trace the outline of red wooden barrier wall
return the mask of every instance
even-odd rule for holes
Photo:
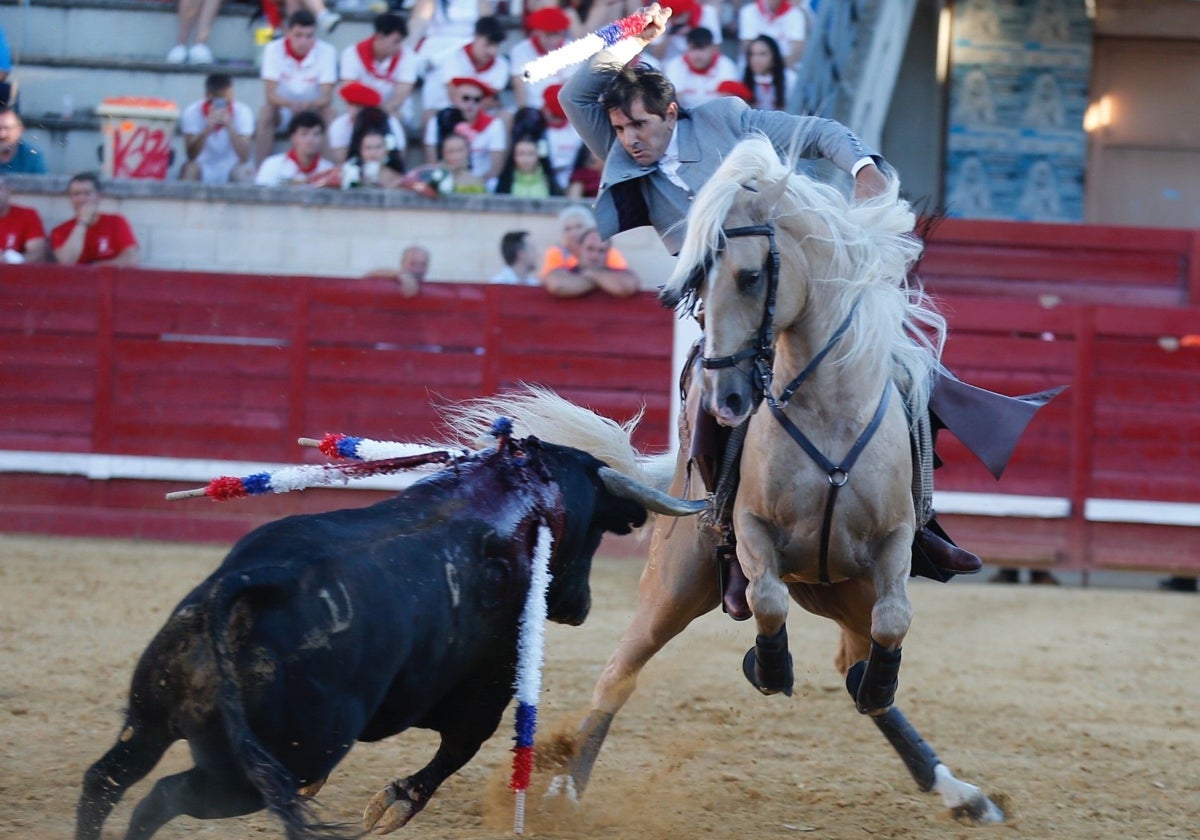
[[[647,410],[636,443],[645,450],[665,446],[674,375],[670,362],[672,317],[648,295],[624,302],[598,296],[559,302],[537,289],[434,283],[417,299],[403,299],[390,282],[31,267],[0,270],[0,450],[108,453],[273,462],[320,461],[295,446],[295,437],[340,430],[385,440],[438,436],[433,401],[489,394],[520,381],[536,381],[616,419],[626,419],[644,404]],[[991,561],[1082,568],[1200,570],[1200,529],[1177,524],[1149,524],[1141,513],[1121,522],[1086,516],[1094,500],[1133,500],[1161,507],[1200,504],[1200,349],[1178,339],[1200,333],[1195,239],[1190,232],[1144,231],[1121,239],[1094,229],[1031,225],[988,225],[947,221],[936,232],[922,271],[951,321],[946,363],[968,381],[1006,393],[1024,393],[1062,384],[1072,386],[1034,420],[1001,484],[994,483],[950,435],[938,441],[947,465],[937,473],[938,491],[1015,494],[1067,500],[1070,514],[1047,518],[951,514],[943,517],[958,539]],[[287,513],[366,503],[378,494],[319,491],[225,505],[163,503],[163,482],[0,473],[0,521],[2,530],[230,541],[254,524]],[[1051,271],[1070,275],[1054,283]]]

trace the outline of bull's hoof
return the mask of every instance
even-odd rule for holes
[[[308,800],[314,799],[326,783],[327,778],[325,778],[299,788],[298,795],[301,799]]]
[[[792,659],[790,652],[784,651],[785,662],[781,659],[772,667],[763,667],[763,663],[758,654],[758,648],[754,647],[748,650],[743,660],[743,672],[749,682],[761,693],[768,696],[781,693],[792,697],[794,681]]]
[[[387,834],[406,825],[420,809],[400,783],[394,783],[387,786],[373,797],[364,810],[362,823],[363,829],[377,835]]]

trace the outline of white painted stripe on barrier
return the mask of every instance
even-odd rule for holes
[[[1089,521],[1123,523],[1142,523],[1146,524],[1188,526],[1195,527],[1200,526],[1200,504],[1188,503],[1109,499],[1087,499],[1083,516]]]
[[[95,480],[118,479],[150,480],[189,483],[201,486],[220,476],[246,476],[296,465],[257,462],[88,453],[71,453],[13,450],[0,450],[0,472],[40,474],[79,475]],[[934,506],[939,513],[996,517],[1059,519],[1070,516],[1070,502],[1067,498],[1011,494],[935,491]],[[1085,505],[1084,516],[1089,521],[1118,522],[1188,526],[1200,526],[1200,504],[1110,499],[1088,499]],[[438,466],[432,465],[398,474],[367,477],[353,480],[345,489],[397,491],[407,487]],[[414,445],[414,453],[425,449]]]
[[[1008,494],[943,491],[934,491],[933,507],[938,513],[1001,517],[1019,517],[1053,519],[1065,518],[1070,515],[1071,503],[1067,498]]]

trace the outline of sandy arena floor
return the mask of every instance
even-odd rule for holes
[[[737,624],[716,612],[699,621],[648,665],[636,694],[616,720],[581,809],[564,815],[531,812],[526,834],[540,838],[961,838],[989,836],[1070,840],[1200,837],[1200,673],[1196,644],[1200,599],[1194,595],[1112,589],[988,586],[960,580],[946,586],[920,581],[910,588],[917,615],[906,644],[898,704],[958,776],[981,786],[1011,815],[1005,827],[976,829],[956,824],[933,795],[921,794],[881,735],[855,711],[831,664],[837,628],[796,608],[789,627],[797,674],[796,696],[761,698],[739,673],[742,654],[753,642],[753,623]],[[81,775],[115,740],[134,662],[179,598],[218,564],[224,551],[209,547],[0,536],[0,837],[59,838],[71,836]],[[553,627],[548,634],[540,734],[571,726],[586,708],[594,680],[629,618],[640,563],[602,558],[593,573],[593,616],[580,628]],[[498,839],[511,836],[512,795],[505,790],[511,742],[511,713],[496,735],[397,837]],[[337,770],[320,797],[328,820],[356,821],[366,800],[391,779],[419,769],[433,753],[433,736],[415,730],[380,744],[360,745]],[[163,838],[283,837],[272,818],[260,816],[202,823],[181,817],[156,835]],[[117,806],[103,837],[121,838],[134,803],[149,789],[143,781]],[[177,744],[149,780],[191,766],[185,746]]]

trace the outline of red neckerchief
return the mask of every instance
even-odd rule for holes
[[[314,155],[312,162],[307,168],[302,165],[296,153],[294,148],[288,151],[287,156],[296,166],[300,174],[307,176],[313,173],[316,169],[320,161],[320,154]]]
[[[558,117],[557,115],[551,114],[543,110],[543,117],[548,128],[559,128],[567,125],[569,121],[566,117]]]
[[[549,51],[543,47],[536,32],[530,35],[530,40],[536,52],[540,55],[546,55]]]
[[[766,0],[757,0],[757,5],[760,12],[765,18],[771,21],[776,20],[791,10],[792,6],[788,0],[782,0],[777,9],[773,13],[766,5]]]
[[[494,56],[485,66],[480,66],[476,61],[473,49],[473,43],[470,43],[463,47],[472,65],[477,72],[485,72],[490,69],[496,63],[496,59]]]
[[[307,55],[301,56],[294,51],[289,39],[285,36],[283,40],[284,48],[287,55],[299,64],[302,64]]]
[[[714,57],[707,69],[700,69],[695,66],[687,52],[682,55],[684,63],[693,74],[706,76],[716,69],[718,62],[718,58]]]
[[[205,99],[202,104],[202,115],[206,120],[212,109],[212,100]],[[232,116],[234,105],[233,100],[227,100],[227,110]],[[216,126],[213,131],[218,131],[223,130],[224,126]]]
[[[397,66],[402,54],[402,50],[391,58],[384,73],[379,73],[375,68],[377,63],[373,51],[373,36],[356,43],[356,51],[365,70],[372,76],[381,80],[391,82],[391,77]]]
[[[481,109],[474,121],[470,123],[464,121],[457,124],[454,128],[454,132],[466,138],[470,143],[493,122],[494,118]]]

